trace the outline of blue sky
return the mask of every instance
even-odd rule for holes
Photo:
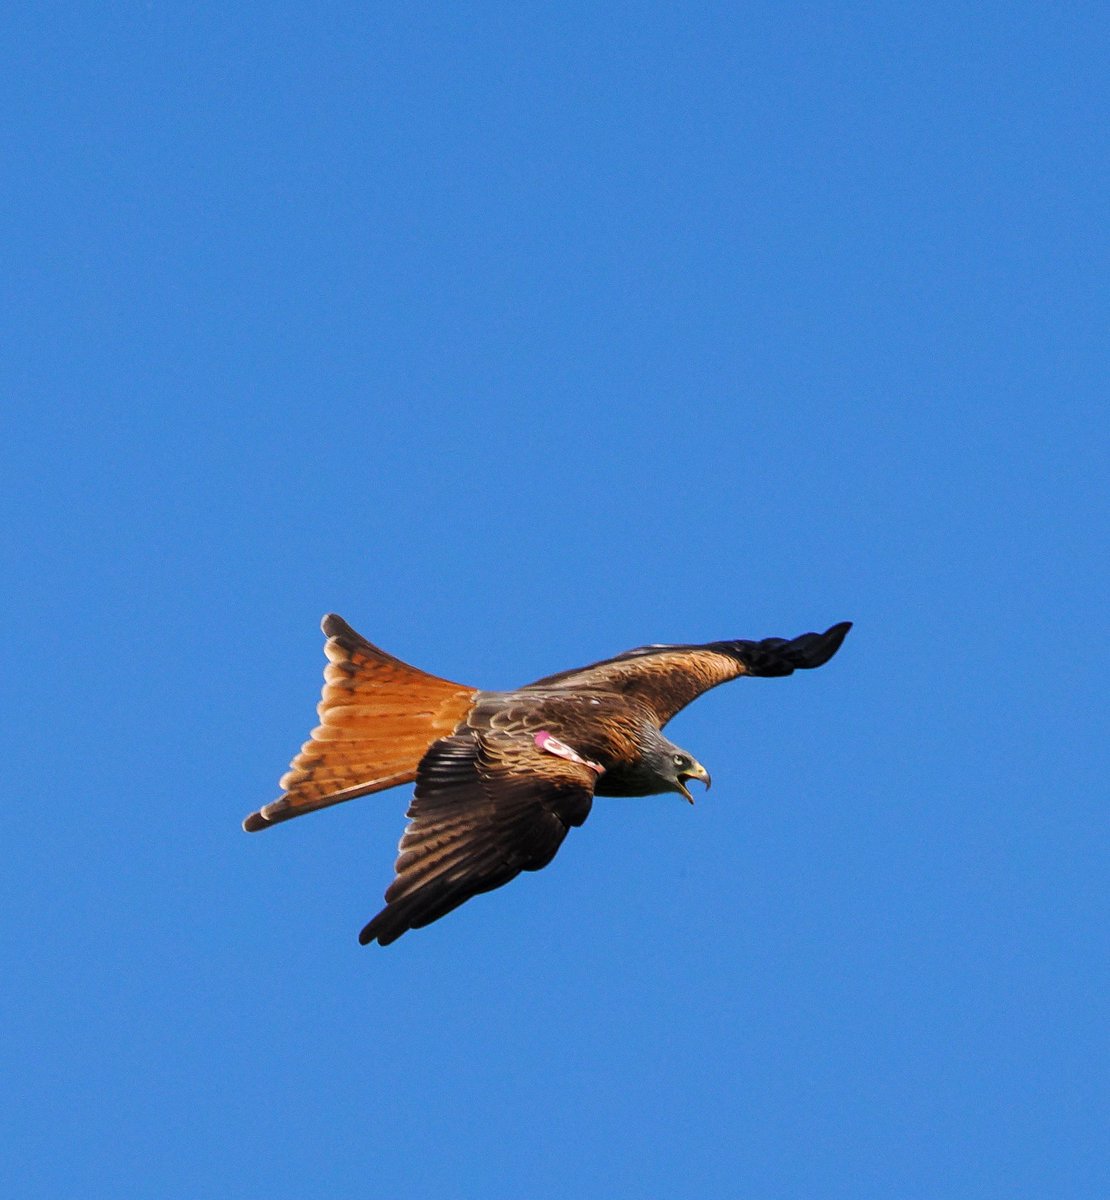
[[[9,18],[0,56],[4,125],[2,438],[7,845],[1,1157],[20,1197],[448,1197],[1081,1198],[1106,1195],[1106,875],[1107,21],[1098,5],[244,5],[25,6]],[[397,789],[248,838],[238,822],[265,801],[313,722],[322,660],[318,619],[332,609],[395,654],[452,679],[501,688],[647,642],[789,635],[854,619],[844,650],[822,671],[717,690],[667,730],[712,770],[715,788],[691,810],[675,796],[600,803],[551,865],[382,950],[354,941],[387,885],[408,794]]]

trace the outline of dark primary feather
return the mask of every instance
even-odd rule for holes
[[[757,677],[776,677],[787,676],[799,669],[812,669],[822,666],[836,653],[852,626],[852,622],[842,622],[831,627],[823,633],[806,633],[789,640],[774,637],[756,641],[741,640],[710,643],[707,648],[721,651],[744,665],[745,673]]]

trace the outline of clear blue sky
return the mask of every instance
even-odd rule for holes
[[[1107,753],[1108,33],[1106,7],[1092,4],[275,5],[33,4],[8,14],[0,56],[3,138],[2,441],[5,832],[1,1155],[13,1197],[349,1198],[749,1197],[755,1200],[1085,1200],[1106,1195]],[[551,865],[382,950],[355,944],[388,881],[408,795],[397,789],[248,838],[239,820],[265,801],[313,722],[322,662],[319,616],[332,609],[398,656],[467,683],[500,688],[647,642],[789,635],[852,618],[856,630],[828,668],[784,680],[744,681],[706,696],[668,730],[712,770],[715,788],[691,810],[676,796],[600,803]]]

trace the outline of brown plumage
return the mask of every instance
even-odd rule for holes
[[[663,737],[661,728],[702,692],[741,675],[778,676],[823,665],[837,650],[851,626],[846,622],[795,638],[639,648],[589,666],[546,677],[513,692],[487,692],[446,681],[409,666],[366,641],[334,613],[323,620],[328,662],[319,713],[321,722],[280,781],[284,794],[242,822],[250,833],[322,807],[415,780],[416,787],[384,909],[362,930],[359,941],[386,945],[410,929],[427,925],[475,895],[499,887],[524,870],[538,870],[552,859],[570,828],[586,821],[594,795],[637,796],[673,790],[692,800],[684,782],[695,777],[709,786],[709,775],[694,758]]]

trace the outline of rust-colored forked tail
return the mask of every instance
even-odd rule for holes
[[[321,808],[414,780],[420,760],[432,742],[453,732],[473,704],[476,690],[430,675],[399,660],[366,641],[338,616],[331,613],[322,620],[327,658],[322,697],[317,709],[321,721],[279,782],[284,794],[245,819],[242,826],[249,833]]]

